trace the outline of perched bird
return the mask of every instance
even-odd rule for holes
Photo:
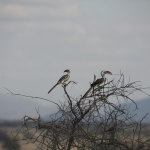
[[[90,85],[92,86],[90,87],[93,87],[98,86],[106,81],[105,74],[110,74],[111,75],[113,74],[109,71],[102,71],[101,74],[102,78],[98,79]]]
[[[48,95],[57,85],[61,84],[65,84],[63,83],[69,80],[68,79],[70,78],[70,70],[68,69],[63,72],[67,72],[67,74],[62,76],[54,86],[49,90]]]
[[[88,91],[84,94],[83,98],[85,98],[89,92],[90,92],[93,87],[93,90],[95,86],[98,86],[106,81],[105,74],[111,74],[111,75],[113,74],[109,71],[102,71],[101,74],[102,78],[98,79],[94,82],[92,83]],[[94,77],[95,77],[95,76],[94,75]]]

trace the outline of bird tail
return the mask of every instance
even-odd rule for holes
[[[91,91],[92,87],[93,86],[91,86],[88,91],[84,94],[83,98],[85,98],[90,91]]]
[[[49,90],[48,95],[58,84],[59,83],[56,84]]]

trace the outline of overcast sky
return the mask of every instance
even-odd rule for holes
[[[99,77],[101,70],[108,70],[115,74],[119,73],[120,69],[124,74],[127,82],[130,75],[131,81],[141,81],[141,85],[144,87],[150,87],[150,27],[150,1],[146,0],[141,1],[139,0],[128,1],[110,0],[96,0],[92,1],[88,0],[22,0],[1,0],[0,3],[0,93],[3,94],[8,92],[2,87],[5,87],[15,93],[43,97],[55,101],[64,100],[63,91],[60,85],[53,90],[49,95],[47,93],[51,87],[55,84],[62,75],[64,75],[63,71],[66,69],[71,69],[71,80],[78,82],[78,85],[68,87],[68,91],[76,98],[85,92],[89,88],[89,84],[93,79],[94,74]],[[140,93],[136,95],[133,96],[136,101],[147,96]],[[107,76],[109,81],[113,78],[118,78],[119,76],[114,75],[112,76]],[[47,106],[47,102],[40,101],[39,104]],[[150,90],[145,91],[150,94]]]

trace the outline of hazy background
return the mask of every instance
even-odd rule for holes
[[[54,111],[54,107],[50,103],[40,100],[28,99],[6,95],[7,91],[3,88],[5,87],[15,93],[42,97],[54,101],[64,101],[63,89],[59,86],[54,89],[49,95],[47,93],[51,87],[55,84],[62,75],[64,75],[63,71],[66,69],[71,69],[71,80],[78,82],[78,85],[68,87],[68,90],[75,99],[86,91],[95,73],[99,78],[101,70],[108,70],[115,74],[119,73],[121,69],[125,76],[126,82],[128,82],[130,76],[130,81],[141,81],[141,85],[144,87],[150,87],[150,48],[150,1],[146,0],[143,1],[137,0],[130,1],[108,0],[109,1],[101,0],[88,1],[74,0],[1,0],[0,2],[0,118],[13,119],[17,119],[26,115],[35,115],[36,113],[35,108],[39,108],[41,113],[45,115],[50,112]],[[136,101],[147,98],[147,96],[141,93],[137,93],[131,97]],[[116,81],[119,76],[115,75],[106,77],[110,80],[116,78]],[[150,90],[146,90],[147,93],[150,94]]]

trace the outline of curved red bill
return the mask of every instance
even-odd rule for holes
[[[113,74],[109,71],[105,71],[105,74],[111,74],[111,75]]]
[[[67,69],[63,72],[68,72],[70,70]]]

